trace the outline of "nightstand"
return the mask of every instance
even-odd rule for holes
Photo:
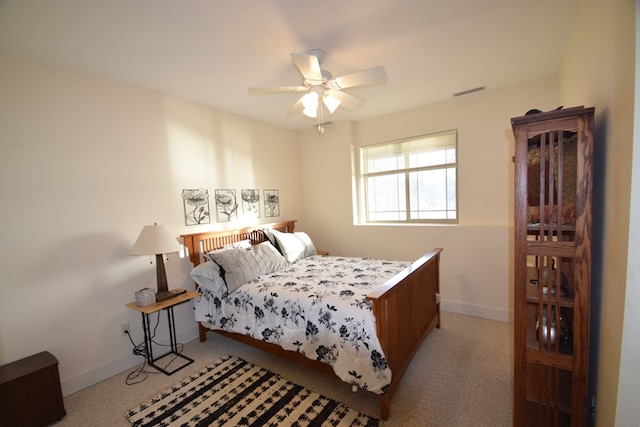
[[[127,307],[140,312],[142,316],[145,348],[145,356],[147,363],[151,366],[167,375],[171,375],[177,371],[193,363],[193,359],[183,355],[178,352],[177,346],[173,308],[175,306],[200,296],[200,293],[196,291],[185,291],[185,292],[173,298],[145,306],[137,306],[135,301],[126,304]],[[154,357],[152,345],[152,334],[149,316],[152,314],[160,311],[163,310],[167,312],[168,325],[170,340],[170,351],[158,357]],[[157,365],[156,362],[170,355],[183,359],[187,362],[170,371]]]

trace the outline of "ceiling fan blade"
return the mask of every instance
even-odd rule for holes
[[[385,69],[381,66],[378,66],[371,68],[352,73],[337,77],[329,82],[328,84],[331,89],[338,90],[358,86],[372,85],[386,82],[388,79]]]
[[[299,92],[309,90],[303,86],[283,86],[281,87],[268,87],[248,88],[249,94],[267,94],[276,93],[295,92]]]
[[[364,99],[358,97],[345,92],[335,90],[337,91],[333,91],[327,92],[340,101],[340,106],[345,108],[348,110],[354,110],[360,107],[365,103]]]
[[[318,84],[322,83],[322,75],[320,66],[318,58],[314,55],[293,53],[291,55],[292,60],[298,69],[301,74],[305,79]]]

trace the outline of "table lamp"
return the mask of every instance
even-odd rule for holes
[[[177,240],[168,230],[165,226],[155,224],[153,225],[145,225],[130,251],[130,255],[156,255],[157,286],[156,301],[160,302],[178,295],[169,291],[163,259],[163,255],[169,253],[174,253],[180,251],[180,246]]]

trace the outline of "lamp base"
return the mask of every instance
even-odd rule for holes
[[[176,290],[166,291],[160,291],[156,293],[156,302],[161,302],[178,296],[186,292],[184,289],[174,289]]]

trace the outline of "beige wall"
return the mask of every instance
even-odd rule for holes
[[[640,300],[640,262],[628,262],[627,273],[627,285],[625,291],[625,301],[622,343],[617,405],[616,410],[616,426],[623,426],[640,425],[640,408],[637,397],[640,396],[640,369],[638,369],[638,359],[640,355]],[[628,260],[640,260],[640,121],[636,118],[634,122],[634,147],[633,154],[629,243]],[[640,110],[640,57],[638,53],[640,49],[640,9],[636,6],[635,19],[635,54],[635,94],[634,107],[636,112]],[[640,0],[636,0],[636,5],[640,5]]]
[[[507,321],[511,318],[512,304],[511,282],[512,278],[513,176],[513,136],[509,118],[522,115],[531,108],[550,110],[558,106],[556,80],[550,78],[508,88],[484,91],[438,104],[361,122],[330,125],[321,138],[313,131],[304,133],[301,138],[302,177],[304,193],[305,225],[318,247],[340,255],[360,255],[412,261],[434,247],[443,247],[441,292],[444,310]],[[343,183],[352,182],[351,155],[359,146],[417,135],[449,130],[458,129],[459,177],[459,224],[426,226],[373,226],[353,225],[353,189]]]
[[[134,298],[134,290],[155,285],[155,269],[148,258],[127,255],[143,225],[156,222],[168,226],[176,236],[205,226],[184,226],[182,189],[206,187],[212,196],[215,188],[276,188],[281,192],[281,219],[301,218],[302,206],[297,133],[161,95],[25,61],[0,56],[0,195],[2,244],[0,248],[0,365],[47,349],[59,359],[63,391],[65,395],[142,362],[131,353],[129,339],[121,337],[120,324],[129,321],[137,343],[142,339],[139,314],[123,306]],[[190,264],[173,253],[166,264],[170,287],[193,287],[188,278]],[[192,310],[187,303],[175,310],[179,337],[184,343],[197,335]],[[164,315],[158,337],[167,337]]]
[[[582,3],[560,77],[561,101],[568,104],[582,104],[596,107],[596,182],[594,186],[594,222],[598,225],[594,232],[594,281],[592,291],[594,297],[592,338],[596,347],[590,355],[593,367],[591,371],[592,388],[597,386],[596,405],[596,424],[600,426],[615,426],[619,376],[626,373],[619,372],[627,274],[632,150],[633,143],[635,58],[635,6],[633,0],[616,0],[608,2],[586,0]]]

